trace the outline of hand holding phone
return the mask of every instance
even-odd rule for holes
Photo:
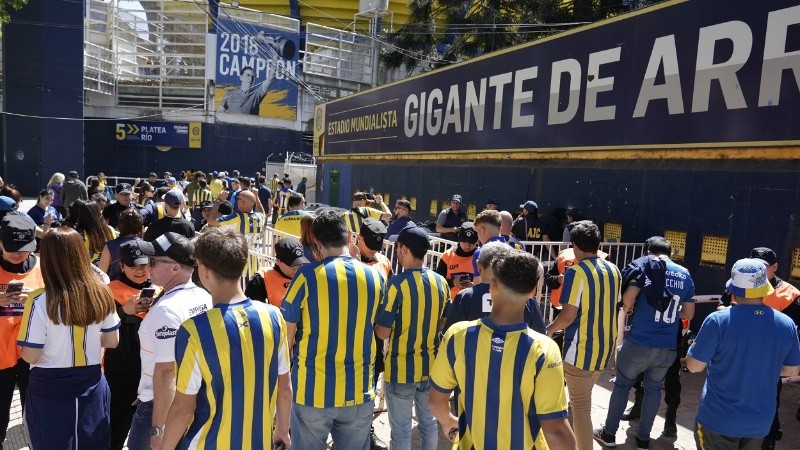
[[[148,306],[148,307],[152,304],[153,298],[155,295],[155,288],[145,288],[141,290],[139,297],[139,304],[144,306]]]
[[[20,282],[12,282],[7,285],[5,292],[7,294],[22,292],[24,285],[24,283]]]

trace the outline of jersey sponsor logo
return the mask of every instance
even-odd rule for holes
[[[763,310],[755,310],[754,313],[756,315],[763,315],[765,314]]]
[[[177,333],[177,329],[169,328],[166,325],[155,331],[155,337],[158,339],[170,339],[175,338]]]
[[[550,369],[555,368],[561,366],[561,361],[559,360],[560,361],[550,362],[552,363],[548,364],[547,369]]]

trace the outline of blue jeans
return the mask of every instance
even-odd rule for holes
[[[438,429],[436,421],[431,412],[428,403],[430,386],[428,381],[413,383],[402,383],[386,382],[386,398],[389,422],[391,429],[391,444],[393,450],[411,450],[412,407],[415,407],[419,430],[421,438],[421,450],[436,450],[438,446]]]
[[[605,432],[613,436],[619,428],[620,419],[625,409],[630,391],[639,375],[644,374],[643,380],[644,396],[642,403],[641,415],[636,436],[642,440],[649,440],[651,429],[661,401],[661,384],[664,379],[669,368],[676,358],[677,350],[673,348],[655,348],[641,347],[625,339],[617,356],[617,367],[614,388],[611,395],[608,414],[604,426]]]
[[[370,432],[373,416],[374,402],[366,402],[359,405],[342,407],[318,408],[293,403],[290,424],[292,432],[292,447],[304,450],[327,450],[327,438],[330,433],[336,449],[351,450],[370,450]]]
[[[153,401],[139,403],[133,416],[131,427],[129,432],[127,446],[128,450],[150,450],[150,430],[152,426]]]

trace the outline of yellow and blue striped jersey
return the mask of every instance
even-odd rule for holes
[[[616,305],[619,299],[621,286],[621,274],[616,265],[598,257],[590,257],[582,260],[565,271],[562,287],[561,303],[578,307],[578,317],[565,329],[564,346],[564,361],[580,369],[590,371],[600,371],[606,368],[614,348],[617,330]]]
[[[278,214],[279,216],[288,212],[288,198],[294,191],[290,189],[286,188],[280,188],[275,193],[275,197],[276,201],[273,206],[278,209]]]
[[[525,323],[499,326],[486,317],[475,321],[456,323],[448,329],[441,344],[431,372],[431,386],[445,394],[459,388],[458,405],[459,427],[458,449],[492,448],[497,449],[548,449],[541,430],[540,421],[567,417],[567,406],[562,363],[558,347],[551,339],[530,329]]]
[[[196,207],[200,205],[203,201],[212,201],[216,198],[210,190],[208,188],[204,189],[198,189],[194,191],[192,201],[192,205],[196,206]]]
[[[439,274],[426,268],[407,270],[391,278],[387,285],[386,294],[376,324],[392,329],[389,339],[389,351],[386,357],[385,373],[384,377],[386,381],[398,383],[413,383],[428,380],[435,353],[436,338],[438,333],[438,327],[445,305],[449,300],[449,288],[446,280]]]
[[[219,219],[219,223],[221,227],[229,227],[238,231],[243,234],[248,244],[249,249],[257,252],[261,252],[261,234],[264,229],[267,220],[263,214],[254,211],[249,213],[237,212],[232,213]],[[260,272],[260,259],[255,256],[250,256],[244,274],[245,278],[250,278],[256,273]]]
[[[197,395],[195,414],[185,438],[191,449],[213,449],[218,448],[259,449],[271,446],[274,417],[276,410],[278,376],[288,372],[288,351],[285,323],[278,309],[270,305],[248,300],[233,304],[219,304],[205,313],[189,319],[182,324],[176,336],[177,391],[189,395]]]
[[[354,406],[373,400],[375,393],[372,381],[376,351],[373,336],[375,319],[385,288],[385,281],[378,271],[349,256],[326,257],[318,262],[305,265],[299,269],[288,288],[281,309],[286,322],[297,324],[297,329],[292,361],[292,383],[294,390],[294,401],[299,404],[319,408]]]
[[[343,213],[348,228],[354,235],[358,235],[364,219],[370,217],[376,220],[380,220],[384,212],[373,208],[365,207],[357,207]]]

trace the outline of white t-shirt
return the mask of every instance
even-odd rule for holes
[[[192,317],[205,312],[213,306],[210,294],[190,281],[184,285],[173,287],[157,300],[145,317],[140,326],[139,331],[142,374],[138,388],[138,399],[143,402],[153,401],[153,386],[152,377],[156,363],[166,363],[175,361],[175,338],[178,329],[183,322]]]
[[[63,368],[99,365],[102,357],[101,332],[112,332],[118,329],[121,323],[114,309],[101,323],[84,326],[72,326],[54,323],[47,315],[47,303],[46,294],[42,293],[31,302],[29,311],[25,311],[18,338],[18,345],[25,347],[39,348],[43,351],[41,358],[31,367],[50,368]]]

